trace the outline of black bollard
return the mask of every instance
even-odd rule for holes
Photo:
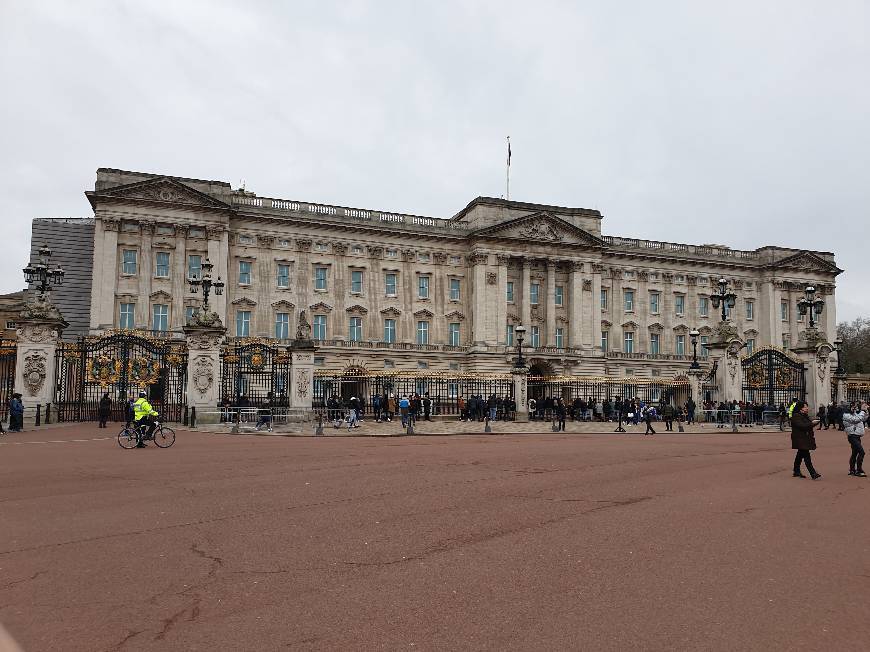
[[[187,406],[184,407],[184,408],[182,424],[185,426],[189,426],[189,411]]]
[[[489,418],[487,416],[485,419],[485,427],[484,432],[487,433],[491,433],[492,431]]]
[[[196,427],[196,410],[195,406],[190,408],[189,423],[190,428]]]
[[[41,404],[37,404],[36,409],[35,422],[34,426],[40,426],[41,424]]]
[[[315,431],[315,436],[324,436],[323,423],[323,415],[318,413],[318,419]]]

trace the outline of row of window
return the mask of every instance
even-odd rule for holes
[[[651,314],[661,314],[661,293],[654,292],[649,294],[649,308]],[[635,308],[635,292],[631,290],[623,290],[623,307],[626,312],[633,312]],[[676,315],[685,315],[686,305],[686,296],[678,293],[674,298],[674,311]],[[710,316],[710,298],[701,296],[699,300],[699,315],[703,317]],[[745,300],[744,304],[745,316],[747,320],[754,320],[754,300]],[[600,298],[600,307],[605,310],[608,308],[608,290],[602,288]],[[726,317],[731,318],[732,308],[726,304]]]

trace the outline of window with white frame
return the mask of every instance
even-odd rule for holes
[[[252,245],[254,242],[254,237],[249,235],[239,235],[238,240],[239,244],[244,245]]]
[[[781,311],[780,309],[781,315],[781,321],[787,322],[789,319],[789,304],[787,300],[782,300],[780,305]]]
[[[514,282],[509,280],[506,284],[506,301],[510,303],[514,302]]]
[[[782,348],[789,348],[791,342],[789,333],[783,333],[782,336]]]
[[[315,291],[327,291],[327,275],[328,269],[325,267],[315,267],[314,272],[314,287]]]
[[[710,302],[708,297],[699,297],[699,315],[702,317],[709,317],[709,312]]]
[[[289,339],[290,331],[290,317],[289,313],[280,312],[276,313],[275,326],[275,339]]]
[[[397,296],[397,274],[394,272],[389,272],[385,274],[385,296]]]
[[[283,263],[279,263],[277,266],[277,287],[281,289],[287,289],[290,285],[290,265]]]
[[[197,254],[188,255],[188,279],[200,279],[202,274],[202,256]]]
[[[660,353],[660,335],[657,333],[650,333],[650,354],[657,355]]]
[[[607,289],[602,288],[600,292],[600,308],[604,310],[608,309],[608,293]]]
[[[126,275],[135,275],[137,272],[137,250],[122,250],[122,273]]]
[[[555,306],[560,307],[564,305],[564,287],[561,285],[555,285]]]
[[[555,344],[556,348],[564,348],[564,330],[561,326],[555,329]]]
[[[531,346],[536,348],[540,346],[540,326],[531,326],[530,332]]]
[[[510,347],[514,346],[514,324],[506,324],[506,335],[505,337],[506,341],[506,345]]]
[[[675,339],[675,355],[685,355],[685,334],[678,334]]]
[[[454,322],[448,324],[449,344],[452,346],[460,346],[460,323]]]
[[[385,318],[384,321],[384,333],[383,338],[384,342],[389,343],[396,343],[396,320],[392,318]]]
[[[650,310],[651,314],[660,314],[660,293],[654,292],[650,294]]]
[[[418,299],[429,299],[430,277],[427,275],[422,275],[418,277]]]
[[[539,302],[539,297],[540,285],[537,283],[530,283],[530,305],[537,305]]]
[[[607,352],[609,348],[609,332],[605,330],[601,332],[601,347],[604,352]]]
[[[418,345],[425,345],[429,343],[429,321],[422,320],[417,322],[417,337],[416,341]]]
[[[313,336],[315,340],[327,340],[327,315],[314,315],[313,320]]]
[[[315,251],[320,252],[326,252],[328,249],[328,245],[325,243],[321,242],[317,242],[314,247]]]
[[[160,278],[169,278],[170,260],[170,256],[169,252],[158,251],[155,255],[155,277]]]
[[[236,337],[249,337],[250,335],[251,311],[247,310],[239,310],[236,314]]]
[[[119,326],[122,329],[135,329],[135,324],[134,318],[135,310],[135,303],[120,303]]]
[[[624,290],[624,310],[627,312],[632,312],[634,308],[634,292],[631,290]]]
[[[685,295],[675,295],[675,314],[681,316],[685,314]]]
[[[450,281],[449,293],[449,297],[451,301],[460,301],[461,284],[460,279],[456,278],[451,278]]]
[[[750,300],[745,300],[745,314],[746,320],[754,320],[754,301]]]
[[[185,306],[185,324],[189,324],[193,321],[193,316],[196,310],[196,306]]]
[[[634,333],[631,331],[627,331],[623,333],[624,337],[624,343],[623,352],[628,353],[633,353],[634,337]]]
[[[251,285],[251,275],[252,263],[249,261],[239,261],[239,285]]]
[[[707,345],[709,342],[709,336],[705,335],[700,335],[699,342],[701,346],[701,356],[706,358],[709,354],[709,349]]]
[[[359,270],[351,270],[351,293],[356,294],[361,294],[363,291],[363,283],[364,279],[363,275],[363,271]]]
[[[362,340],[362,317],[354,316],[349,318],[349,337],[350,341],[358,342]]]
[[[746,347],[747,355],[751,355],[754,351],[755,347],[755,339],[747,339],[746,343]]]
[[[163,332],[168,331],[168,326],[169,306],[165,304],[154,304],[152,311],[152,330]]]
[[[396,249],[387,249],[386,252],[386,257],[389,258],[396,258],[398,255],[398,250]]]

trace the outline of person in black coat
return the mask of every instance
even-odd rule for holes
[[[110,415],[111,409],[111,400],[107,391],[100,400],[98,410],[99,424],[99,428],[107,428],[107,421]]]
[[[565,427],[566,417],[567,408],[562,398],[559,398],[555,405],[555,415],[558,423],[557,427],[557,431],[565,431]]]
[[[811,419],[809,415],[809,407],[805,401],[797,401],[791,419],[792,430],[791,434],[792,446],[797,452],[795,456],[793,477],[806,478],[801,472],[800,465],[804,463],[813,480],[819,479],[821,475],[815,469],[812,463],[810,451],[816,449],[816,442],[814,436],[814,427],[818,422]]]

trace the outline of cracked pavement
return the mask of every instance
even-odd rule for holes
[[[113,441],[72,441],[98,431],[83,424],[50,431],[55,443],[0,448],[0,621],[27,651],[418,649],[774,650],[864,647],[865,586],[870,572],[867,480],[845,476],[849,447],[839,434],[819,433],[814,461],[824,476],[819,482],[789,477],[793,455],[787,433],[773,432],[631,435],[581,433],[450,437],[350,438],[221,437],[182,430],[174,448],[124,451]],[[45,439],[36,431],[17,435],[20,441]]]

